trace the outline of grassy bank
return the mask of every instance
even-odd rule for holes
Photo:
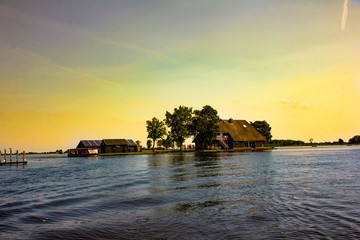
[[[99,156],[107,156],[126,155],[135,155],[150,154],[154,154],[173,153],[180,153],[181,151],[179,150],[154,150],[156,151],[148,150],[144,150],[140,152],[132,152],[112,153],[99,153]],[[193,152],[215,153],[216,152],[242,152],[261,151],[272,150],[275,148],[271,147],[265,147],[262,149],[255,149],[257,150],[249,149],[239,149],[233,150],[235,149],[223,150],[183,150],[182,152],[184,153]]]
[[[172,153],[176,152],[178,153],[181,151],[179,150],[154,150],[156,151],[150,150],[143,150],[139,152],[130,152],[112,153],[99,153],[99,156],[106,156],[123,155],[133,155],[150,154],[157,154],[168,153]],[[184,150],[181,152],[193,152],[196,150]]]

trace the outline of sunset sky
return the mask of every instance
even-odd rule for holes
[[[75,147],[80,139],[125,138],[139,140],[146,146],[146,121],[154,117],[164,120],[165,112],[182,105],[200,109],[207,104],[217,109],[221,118],[244,119],[248,121],[265,120],[272,126],[273,139],[297,139],[307,141],[312,138],[316,141],[337,141],[340,137],[346,141],[360,132],[360,1],[322,0],[182,1],[114,1],[69,1],[0,0],[0,149],[9,148],[30,151],[48,151]]]

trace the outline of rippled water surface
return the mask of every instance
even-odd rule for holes
[[[85,158],[68,158],[64,155],[39,155],[27,156],[28,166],[0,166],[0,239],[180,239],[345,239],[360,239],[360,146],[339,146],[337,147],[295,148],[279,149],[267,152],[231,153],[171,153],[167,154]]]

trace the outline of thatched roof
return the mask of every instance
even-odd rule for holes
[[[230,119],[228,120],[222,120],[218,122],[219,128],[219,132],[228,132],[233,140],[236,141],[265,141],[266,139],[253,127],[245,120],[236,120]]]
[[[81,140],[78,145],[77,148],[85,148],[100,147],[101,143],[101,140]]]

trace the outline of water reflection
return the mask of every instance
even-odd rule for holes
[[[212,207],[217,206],[222,204],[222,202],[220,201],[205,201],[203,202],[198,202],[182,203],[176,204],[173,208],[174,210],[182,212],[185,212],[199,210],[208,207]]]
[[[185,153],[180,153],[176,154],[172,154],[164,155],[160,158],[156,156],[149,157],[148,162],[148,166],[151,171],[154,180],[150,190],[153,192],[164,192],[185,189],[207,188],[216,187],[221,184],[216,181],[212,180],[205,182],[196,180],[197,178],[212,177],[220,175],[221,167],[219,163],[219,158],[217,155],[197,154],[195,158],[193,154]]]
[[[75,158],[40,156],[29,156],[29,163],[24,172],[19,168],[0,168],[0,228],[0,239],[161,239],[165,238],[182,239],[309,239],[329,238],[334,239],[356,239],[360,236],[359,201],[358,197],[360,164],[359,159],[360,147],[352,151],[336,150],[329,152],[316,150],[298,151],[283,151],[248,153],[174,153],[155,155],[121,156],[90,158]]]
[[[219,161],[220,160],[219,155],[220,154],[214,153],[202,153],[200,152],[195,154],[195,164],[197,177],[213,177],[221,175],[221,167],[222,167]]]
[[[194,153],[193,155],[185,154],[173,154],[163,155],[161,159],[154,156],[148,159],[148,166],[150,170],[152,180],[150,182],[149,192],[152,194],[161,194],[165,199],[172,198],[171,205],[166,207],[166,212],[176,211],[185,212],[191,211],[210,211],[215,215],[220,214],[226,206],[237,214],[254,215],[261,211],[266,211],[273,208],[273,196],[272,192],[273,176],[276,172],[271,165],[266,154],[261,157],[260,153],[254,159],[249,155],[240,154],[206,153]],[[162,207],[160,211],[165,211]]]

